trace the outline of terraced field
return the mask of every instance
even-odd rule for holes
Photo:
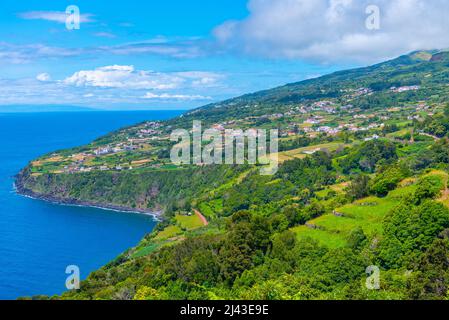
[[[277,155],[280,163],[290,160],[297,159],[302,159],[311,154],[317,151],[322,151],[326,150],[330,151],[334,151],[341,147],[350,146],[340,142],[333,142],[329,143],[311,146],[296,149],[278,153]]]
[[[416,190],[416,179],[406,179],[400,185],[400,187],[390,192],[387,197],[383,198],[375,197],[368,197],[337,209],[331,214],[327,214],[310,221],[304,226],[296,227],[292,229],[297,235],[299,239],[311,238],[330,248],[337,248],[346,246],[348,237],[353,230],[360,227],[365,233],[371,239],[382,235],[382,224],[388,212],[398,204],[405,195],[412,193]],[[441,181],[442,192],[441,201],[449,205],[448,198],[448,187],[447,189],[448,176],[447,172],[434,170],[422,177],[434,177],[436,182]]]
[[[183,231],[182,230],[179,226],[175,225],[173,225],[166,227],[164,230],[159,232],[155,238],[157,240],[165,240],[172,239],[180,235],[182,235]]]
[[[135,258],[142,257],[148,255],[162,247],[169,246],[184,240],[186,233],[196,230],[204,226],[204,223],[198,215],[193,214],[189,216],[185,215],[176,215],[175,218],[176,224],[167,226],[166,228],[158,232],[154,238],[149,240],[144,240],[141,244],[131,256]]]
[[[196,229],[201,227],[205,225],[198,215],[194,214],[193,214],[189,216],[177,215],[175,218],[177,222],[177,223],[183,230],[187,230],[187,231]]]

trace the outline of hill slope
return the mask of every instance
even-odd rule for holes
[[[445,52],[417,52],[370,67],[334,73],[327,76],[248,95],[195,110],[175,119],[163,122],[146,122],[112,133],[85,146],[51,153],[33,161],[16,177],[19,192],[54,201],[112,206],[134,211],[164,211],[164,220],[142,242],[88,278],[79,291],[67,293],[55,299],[399,299],[446,299],[449,288],[449,213],[447,199],[449,160],[449,109],[448,100],[449,54]],[[279,170],[274,176],[260,176],[257,166],[207,166],[173,165],[169,158],[171,145],[170,134],[175,128],[191,128],[192,120],[203,120],[205,125],[223,129],[276,128],[280,130]],[[382,280],[380,290],[367,290],[365,268],[375,265],[381,270]]]

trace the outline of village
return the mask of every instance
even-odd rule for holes
[[[435,107],[423,102],[413,105],[366,111],[353,106],[350,102],[357,97],[373,95],[373,90],[366,88],[359,88],[345,91],[344,103],[329,99],[287,106],[282,112],[246,117],[211,124],[211,128],[223,132],[228,129],[240,129],[244,130],[274,127],[279,129],[279,138],[287,140],[303,136],[311,138],[333,137],[337,138],[343,134],[356,134],[363,142],[381,138],[383,130],[391,123],[402,123],[406,125],[433,115]],[[58,174],[63,173],[67,174],[84,173],[95,171],[119,171],[143,169],[157,170],[177,168],[169,160],[169,152],[162,150],[169,143],[171,127],[165,127],[162,122],[150,121],[131,128],[124,129],[118,133],[113,141],[104,142],[100,140],[91,144],[88,149],[65,156],[55,154],[34,163],[35,174],[41,174],[46,172]],[[407,86],[403,87],[392,87],[390,91],[396,93],[402,93],[407,91],[418,90],[420,86]]]

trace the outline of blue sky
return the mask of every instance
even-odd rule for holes
[[[410,0],[428,7],[425,16],[421,16],[399,0],[377,1],[385,16],[385,22],[382,29],[374,32],[365,28],[366,11],[364,6],[374,1],[329,0],[213,0],[118,1],[90,0],[80,1],[30,0],[24,1],[2,0],[0,15],[0,105],[33,104],[75,105],[114,109],[186,109],[235,96],[313,77],[349,67],[366,65],[417,49],[432,49],[446,44],[448,25],[445,18],[438,16],[442,8],[416,0]],[[67,30],[65,24],[65,10],[68,5],[78,5],[81,15],[81,30]],[[420,33],[413,38],[404,37],[410,24],[409,17],[420,18]],[[429,20],[434,24],[431,31],[421,24]],[[442,0],[431,0],[436,4],[446,6]],[[393,22],[390,17],[397,11],[404,15],[396,15]]]

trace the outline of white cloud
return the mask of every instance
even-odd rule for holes
[[[2,42],[0,42],[0,62],[10,63],[15,64],[22,64],[29,63],[37,59],[42,58],[57,58],[72,57],[80,55],[83,50],[79,48],[68,48],[52,47],[41,44],[37,44],[19,45]]]
[[[207,72],[195,71],[192,71],[188,72],[179,72],[176,74],[184,78],[192,80],[192,85],[195,87],[203,87],[201,88],[213,87],[217,86],[218,82],[223,76],[216,73]]]
[[[180,41],[171,42],[163,38],[156,38],[145,41],[134,43],[130,43],[114,46],[96,48],[95,50],[110,54],[121,55],[141,55],[150,54],[161,55],[176,58],[196,58],[203,55],[203,48],[195,41]]]
[[[449,20],[446,16],[449,11],[449,2],[444,0],[284,0],[250,0],[248,6],[250,13],[246,19],[239,21],[229,21],[217,27],[214,33],[220,44],[227,48],[265,57],[303,59],[322,62],[349,61],[374,62],[416,50],[425,49],[437,49],[449,47]],[[368,16],[365,9],[370,5],[377,5],[380,9],[380,30],[368,30],[365,23]]]
[[[203,82],[203,87],[209,87],[216,84],[221,77],[219,74],[208,72],[200,72],[196,71],[190,72],[183,72],[165,73],[139,70],[135,70],[134,66],[126,66],[114,65],[97,68],[93,70],[86,70],[77,72],[63,81],[67,85],[91,87],[116,88],[137,89],[168,90],[182,88],[189,88],[200,87]]]
[[[68,90],[56,82],[50,81],[48,83],[44,83],[35,79],[28,79],[6,80],[0,79],[0,104],[46,104],[69,104],[75,101],[79,101],[79,95],[75,92]]]
[[[51,76],[47,73],[41,73],[36,76],[36,79],[42,82],[46,82],[51,80]]]
[[[165,93],[161,94],[156,94],[149,92],[145,94],[144,99],[161,100],[179,100],[183,101],[208,100],[212,100],[212,97],[205,96],[199,95],[193,95],[173,94],[169,94]]]
[[[66,23],[67,20],[67,16],[66,12],[52,11],[30,11],[28,12],[23,12],[18,15],[20,18],[28,20],[42,20],[55,22],[60,23]],[[92,18],[93,15],[88,13],[89,14],[80,14],[80,22],[83,23],[93,22],[94,20]]]
[[[179,78],[167,76],[163,74],[144,71],[136,71],[133,66],[121,66],[116,65],[112,66],[101,67],[94,70],[90,70],[80,71],[65,79],[64,83],[69,85],[82,86],[113,88],[148,89],[160,89],[160,90],[177,88],[182,79]]]
[[[60,81],[52,81],[44,82],[32,79],[4,80],[0,79],[0,105],[23,104],[40,104],[102,106],[110,107],[114,105],[121,108],[128,108],[125,106],[149,106],[160,107],[164,105],[183,107],[196,107],[198,102],[208,101],[213,99],[212,97],[189,91],[188,89],[184,94],[164,92],[160,94],[143,90],[137,90],[110,88],[79,87],[67,85]]]
[[[0,105],[11,104],[50,104],[67,105],[108,106],[117,105],[125,106],[140,105],[159,107],[163,105],[184,108],[197,107],[199,102],[220,99],[227,87],[221,80],[223,76],[217,73],[201,71],[162,72],[139,70],[131,65],[110,65],[88,70],[81,70],[64,79],[53,79],[49,73],[39,73],[34,78],[0,79]]]
[[[174,58],[187,59],[197,58],[205,54],[199,44],[193,40],[185,41],[171,41],[163,37],[158,37],[145,41],[110,46],[74,47],[73,48],[49,46],[44,44],[26,44],[20,45],[0,41],[0,63],[3,62],[17,64],[21,64],[33,62],[39,59],[54,58],[58,59],[65,58],[69,58],[82,56],[83,58],[115,55],[122,56],[151,55],[156,55]],[[114,35],[100,32],[92,35],[102,37],[113,37]]]

